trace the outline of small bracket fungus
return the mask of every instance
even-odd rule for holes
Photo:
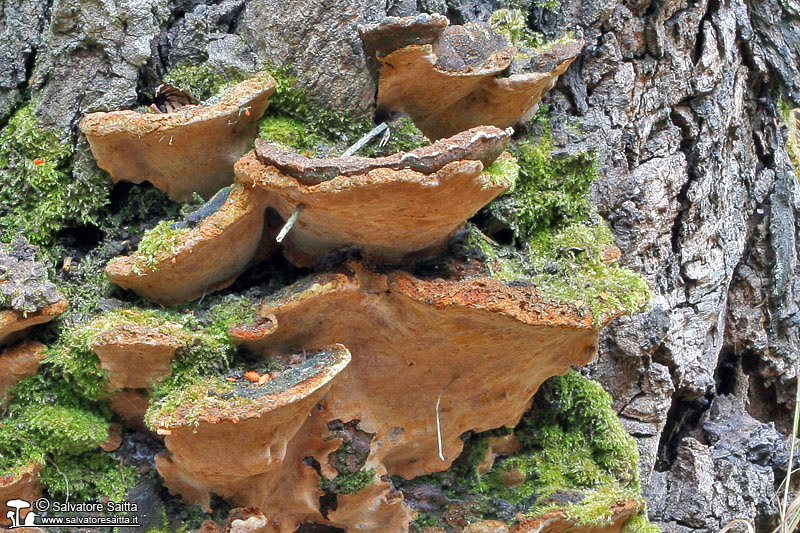
[[[123,180],[138,183],[146,181],[167,192],[174,201],[188,201],[195,191],[206,199],[233,181],[232,166],[257,136],[256,121],[264,114],[276,84],[268,73],[260,73],[254,77],[236,85],[216,101],[211,100],[205,105],[187,105],[167,113],[140,113],[132,110],[90,113],[81,121],[80,129],[86,136],[99,166],[110,173],[114,182]]]
[[[56,317],[66,310],[67,306],[67,300],[63,299],[53,304],[48,305],[34,312],[28,313],[22,311],[6,309],[0,311],[0,345],[5,344],[9,344],[23,337],[30,328],[36,325],[48,322]]]
[[[275,146],[257,142],[255,152],[244,156],[235,166],[237,180],[270,192],[268,203],[285,221],[303,204],[303,209],[284,241],[286,258],[298,266],[308,266],[330,252],[355,246],[370,260],[396,263],[439,251],[468,218],[509,187],[510,183],[492,180],[484,170],[500,155],[509,138],[509,133],[493,127],[480,127],[408,153],[373,159],[353,157],[316,160],[280,150]],[[305,185],[302,180],[313,182],[317,185]]]
[[[0,476],[0,509],[4,510],[0,518],[0,525],[11,525],[8,509],[12,509],[17,525],[22,525],[24,518],[32,509],[30,504],[42,495],[42,487],[39,480],[39,473],[42,466],[38,461],[27,465],[14,474],[4,477]]]
[[[146,234],[137,253],[112,260],[105,269],[108,278],[121,287],[132,290],[152,300],[165,305],[181,303],[228,286],[249,266],[269,254],[274,246],[274,236],[265,220],[267,194],[261,189],[235,184],[217,210],[202,208],[209,212],[194,217],[195,226],[190,228],[185,222],[163,224],[155,233]],[[265,232],[272,238],[261,239]]]
[[[351,156],[323,159],[311,159],[274,143],[265,142],[259,139],[255,140],[255,154],[259,161],[265,165],[275,167],[283,173],[295,178],[303,185],[314,185],[338,177],[346,177],[366,174],[375,169],[402,170],[412,170],[419,173],[429,175],[441,170],[448,163],[467,160],[480,161],[487,167],[503,152],[513,131],[509,130],[503,131],[493,127],[477,127],[406,153],[399,153],[389,156],[374,158]]]
[[[180,493],[184,501],[201,504],[205,509],[210,509],[210,492],[217,494],[240,506],[251,506],[260,501],[262,493],[273,478],[268,474],[282,463],[288,444],[307,419],[315,404],[325,395],[333,380],[350,362],[350,353],[344,346],[335,344],[308,354],[304,361],[291,366],[273,379],[262,385],[244,379],[239,383],[221,382],[220,387],[227,384],[231,390],[218,392],[208,385],[197,385],[208,390],[201,404],[181,405],[169,414],[158,412],[148,421],[151,426],[159,428],[164,435],[167,450],[156,457],[157,468],[171,491]]]
[[[503,128],[531,117],[543,94],[553,87],[558,78],[578,55],[583,45],[582,41],[559,42],[545,50],[518,50],[484,23],[474,22],[464,26],[449,26],[446,17],[419,15],[405,18],[388,18],[384,22],[359,27],[369,65],[378,81],[377,110],[379,116],[402,111],[431,139],[447,137],[477,125],[492,125]],[[527,59],[523,72],[502,76],[517,68],[517,56]]]
[[[128,323],[123,323],[101,332],[92,344],[92,348],[99,358],[101,368],[109,372],[108,383],[114,389],[140,388],[144,389],[152,388],[153,384],[166,378],[171,374],[170,364],[181,344],[181,328],[179,324],[166,322],[158,327]]]
[[[569,518],[563,511],[555,509],[538,516],[525,518],[516,523],[509,531],[517,533],[562,532],[560,531],[602,533],[618,533],[623,531],[630,519],[642,511],[644,506],[642,502],[631,499],[614,503],[609,506],[608,513],[605,517],[602,524],[576,524],[575,520]]]
[[[45,356],[44,352],[47,346],[35,341],[23,341],[0,352],[0,397],[0,409],[2,409],[4,402],[4,395],[6,391],[15,385],[22,379],[36,374],[41,362]]]

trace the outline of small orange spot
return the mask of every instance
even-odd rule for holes
[[[171,430],[163,428],[158,428],[157,430],[157,434],[160,435],[171,435]]]
[[[608,300],[608,296],[606,292],[604,291],[603,291],[598,294],[599,298],[605,301]]]
[[[33,163],[36,165],[40,165],[44,163],[44,160],[42,159],[34,159]]]
[[[245,115],[248,116],[250,116],[250,110],[248,109],[245,110]]]
[[[250,370],[245,373],[245,377],[252,382],[256,382],[256,383],[260,380],[261,376],[258,372]]]
[[[226,377],[225,380],[231,382],[235,382],[236,380],[236,378],[234,377]]]
[[[258,385],[263,385],[272,379],[272,377],[269,373],[265,373],[259,378],[258,383]]]

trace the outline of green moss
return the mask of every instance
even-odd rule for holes
[[[403,116],[393,121],[389,126],[391,131],[390,136],[386,144],[382,148],[379,142],[375,142],[363,148],[359,155],[366,157],[378,157],[397,153],[410,151],[428,144],[427,138],[421,132],[414,124],[411,120]]]
[[[268,67],[276,83],[276,89],[270,100],[270,105],[265,116],[259,121],[259,135],[261,139],[282,144],[301,152],[306,152],[309,156],[332,157],[340,155],[346,148],[372,129],[375,125],[368,119],[353,118],[347,113],[313,104],[300,84],[299,80],[292,74],[289,65],[278,68]],[[363,148],[357,155],[368,157],[374,157],[412,150],[426,144],[426,139],[409,119],[401,117],[390,124],[391,134],[385,146],[380,146],[379,137]]]
[[[108,295],[115,287],[106,276],[104,272],[106,261],[91,254],[87,254],[77,261],[73,261],[68,273],[63,272],[58,284],[59,288],[69,302],[67,310],[56,320],[55,325],[60,326],[85,321],[96,313],[101,299]]]
[[[643,510],[628,521],[623,529],[623,533],[659,533],[661,532],[660,528],[649,521],[646,511]]]
[[[78,408],[55,405],[44,405],[24,411],[18,420],[18,428],[22,428],[26,437],[36,440],[38,445],[48,450],[57,450],[61,453],[71,455],[79,454],[97,447],[107,439],[109,426],[105,420],[93,413]]]
[[[203,63],[195,65],[187,63],[181,63],[170,70],[164,77],[164,81],[190,93],[195,99],[201,102],[223,92],[230,86],[245,80],[249,76],[232,68],[224,72],[220,72],[207,63]]]
[[[42,126],[33,114],[35,105],[32,103],[16,111],[0,134],[0,240],[11,241],[20,232],[35,244],[50,244],[58,231],[70,224],[94,224],[109,199],[110,181],[106,174],[81,172],[79,176],[72,172],[73,145],[61,139],[57,133]]]
[[[311,103],[304,89],[300,86],[298,78],[291,73],[291,67],[287,65],[282,67],[270,69],[276,84],[275,92],[270,99],[269,115],[276,115],[291,118],[304,126],[308,136],[353,142],[372,127],[369,119],[355,120],[347,114],[333,109],[320,107]]]
[[[786,149],[793,166],[798,179],[800,179],[800,131],[798,131],[797,122],[793,116],[793,112],[789,104],[785,99],[781,98],[778,102],[779,110],[784,124],[788,130],[788,135],[786,143]]]
[[[476,249],[481,252],[482,258],[493,277],[506,283],[530,277],[528,271],[518,251],[511,247],[501,246],[491,240],[478,230],[475,226],[468,224],[468,232],[465,243],[468,248]]]
[[[259,138],[284,145],[299,151],[314,151],[318,142],[324,142],[325,140],[312,133],[307,132],[305,127],[299,120],[285,116],[270,115],[263,118],[259,124]]]
[[[68,494],[70,501],[82,502],[101,501],[106,497],[115,502],[122,502],[125,498],[126,492],[134,486],[137,478],[133,466],[124,466],[109,454],[98,450],[76,455],[56,455],[45,463],[40,475],[43,484],[51,497],[65,501]]]
[[[604,525],[611,519],[609,509],[615,503],[630,499],[642,501],[638,470],[639,460],[638,448],[633,438],[626,433],[612,407],[612,400],[599,384],[571,371],[566,375],[552,378],[543,385],[535,397],[533,409],[513,431],[522,446],[518,452],[508,457],[499,457],[490,471],[483,475],[479,474],[476,467],[486,450],[490,435],[498,435],[498,431],[473,436],[466,444],[462,454],[449,471],[422,477],[406,483],[413,485],[431,483],[442,487],[450,500],[468,509],[480,519],[498,519],[496,502],[504,501],[512,503],[527,516],[536,516],[553,509],[559,509],[578,525]],[[422,515],[419,521],[426,526],[444,524],[445,508]],[[525,476],[520,486],[508,487],[504,483],[504,474],[512,470],[520,470]]]
[[[186,373],[180,376],[175,376],[166,383],[155,390],[144,418],[146,424],[154,431],[159,427],[168,427],[177,421],[177,415],[179,407],[182,421],[189,425],[198,425],[200,416],[210,408],[219,403],[217,396],[207,394],[212,389],[216,395],[234,391],[237,387],[219,376],[205,376]],[[233,405],[237,398],[226,401],[226,405]],[[243,402],[249,401],[243,398]]]
[[[528,48],[535,49],[541,46],[544,42],[544,37],[541,33],[533,32],[528,26],[526,16],[520,9],[500,9],[493,12],[487,22],[494,32],[502,35],[521,52],[521,49]]]
[[[102,314],[90,322],[75,325],[63,329],[57,341],[46,350],[45,363],[50,364],[50,371],[72,386],[90,401],[97,401],[106,398],[109,393],[106,389],[107,373],[100,368],[99,359],[91,346],[102,332],[123,324],[147,325],[153,327],[162,327],[168,317],[165,313],[153,310],[116,309]]]
[[[544,228],[584,220],[594,211],[590,198],[591,185],[597,174],[595,157],[589,153],[583,153],[576,156],[555,158],[552,154],[554,145],[550,128],[543,111],[538,120],[542,125],[542,133],[537,141],[523,139],[514,150],[520,168],[519,177],[513,189],[489,205],[488,210],[493,217],[510,228],[521,242]]]
[[[611,315],[641,312],[651,304],[653,296],[643,276],[605,259],[605,254],[615,242],[606,223],[596,215],[586,222],[573,224],[558,230],[543,229],[536,234],[519,250],[511,246],[502,246],[492,241],[473,226],[469,226],[465,244],[469,248],[479,250],[483,260],[493,277],[507,283],[519,280],[530,280],[543,297],[572,304],[591,313],[595,324],[602,324]]]
[[[137,257],[133,267],[134,273],[141,274],[143,268],[155,269],[159,259],[174,253],[179,243],[181,236],[189,231],[189,228],[172,228],[173,221],[169,220],[163,220],[153,228],[145,233],[141,241],[137,250]]]
[[[243,296],[233,295],[225,295],[223,296],[216,296],[212,299],[213,303],[209,308],[205,314],[203,320],[206,325],[208,332],[216,336],[219,342],[229,343],[230,339],[228,335],[228,331],[232,326],[250,323],[255,320],[255,311],[259,305],[249,298]]]
[[[205,311],[202,320],[185,314],[174,316],[190,333],[185,339],[183,347],[179,349],[171,364],[171,375],[162,383],[156,385],[144,420],[154,430],[158,425],[170,425],[174,420],[176,410],[180,407],[189,407],[182,415],[191,423],[196,423],[199,416],[210,406],[218,402],[217,398],[208,394],[209,389],[221,394],[232,390],[236,387],[223,379],[220,375],[228,369],[236,353],[236,349],[228,334],[231,325],[252,322],[255,306],[248,298],[229,295],[217,298],[215,304]],[[250,399],[240,398],[235,401],[246,403]]]
[[[370,485],[374,482],[375,470],[371,468],[366,470],[360,470],[356,472],[340,472],[334,479],[330,480],[323,477],[320,478],[320,488],[326,491],[331,492],[345,494],[353,494]]]
[[[526,256],[530,278],[544,297],[575,304],[579,307],[585,306],[591,311],[595,324],[602,324],[609,315],[620,313],[637,313],[648,307],[652,300],[652,294],[644,278],[637,273],[606,261],[603,254],[615,243],[613,237],[606,223],[596,215],[592,220],[582,223],[575,223],[555,231],[544,229],[535,234],[527,243]]]
[[[505,186],[510,189],[514,187],[519,177],[520,167],[517,159],[513,156],[507,156],[501,155],[487,168],[484,171],[489,180],[488,184],[495,186]]]
[[[559,0],[534,0],[534,3],[540,7],[544,8],[544,9],[556,12],[560,8],[560,4]]]
[[[109,425],[107,421],[110,412],[105,406],[92,402],[69,385],[56,378],[46,369],[37,375],[23,380],[8,392],[9,404],[0,423],[0,475],[13,474],[32,462],[40,463],[43,467],[40,475],[45,486],[52,494],[58,491],[56,486],[65,485],[64,474],[70,479],[70,487],[74,484],[70,473],[65,472],[76,456],[105,456],[97,447],[108,438]],[[99,470],[96,476],[90,469],[79,475],[84,477],[91,476],[99,481],[104,477]],[[106,494],[92,493],[86,495],[92,498]],[[117,490],[125,485],[117,484]],[[80,483],[76,489],[80,492]]]

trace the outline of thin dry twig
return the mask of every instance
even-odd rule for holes
[[[792,530],[786,529],[787,521],[787,514],[789,502],[789,493],[791,482],[792,469],[794,464],[794,455],[797,443],[798,424],[800,423],[800,375],[796,379],[796,385],[795,404],[791,443],[788,463],[787,466],[787,476],[784,483],[784,493],[782,505],[780,505],[780,521],[781,533],[787,533]]]
[[[289,218],[277,236],[276,240],[279,244],[283,240],[290,230],[296,221],[300,214],[305,204],[299,204],[296,209]]]
[[[749,533],[755,533],[755,530],[753,526],[748,520],[742,519],[735,519],[724,526],[718,533],[725,533],[729,531],[739,524],[745,524]]]
[[[445,458],[443,454],[442,445],[442,438],[441,431],[440,416],[439,409],[441,400],[444,393],[455,380],[457,378],[453,378],[442,390],[438,396],[435,408],[436,418],[437,437],[438,449],[438,453],[440,460],[444,462]]]

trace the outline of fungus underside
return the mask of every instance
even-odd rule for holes
[[[551,378],[539,389],[531,411],[513,431],[503,428],[475,435],[468,440],[462,453],[450,470],[425,476],[409,481],[399,480],[401,490],[427,484],[442,487],[445,496],[466,512],[469,520],[500,519],[513,522],[515,513],[520,512],[525,516],[537,516],[556,508],[577,525],[607,525],[612,518],[609,509],[613,504],[630,499],[643,502],[639,478],[639,453],[635,440],[625,432],[611,405],[611,398],[599,384],[571,370],[567,375]],[[499,456],[490,470],[481,476],[476,467],[484,457],[491,437],[502,435],[512,432],[521,444],[520,450],[509,456]],[[421,531],[426,527],[446,525],[447,507],[429,512],[420,512],[414,522],[414,531]],[[523,480],[517,487],[506,486],[503,475],[513,470],[521,471]],[[629,531],[652,531],[643,509]],[[514,509],[512,516],[501,516],[503,507]]]

